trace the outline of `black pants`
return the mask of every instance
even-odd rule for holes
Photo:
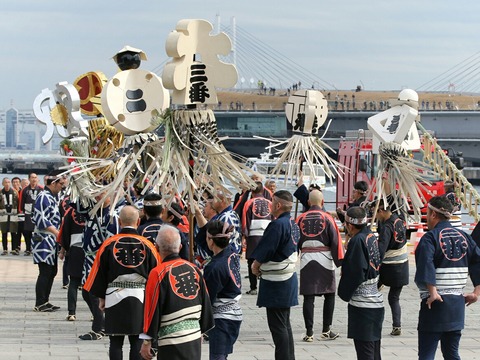
[[[12,249],[12,250],[16,250],[20,251],[21,247],[21,233],[19,232],[15,232],[17,233],[11,233]]]
[[[33,232],[29,231],[23,231],[23,235],[25,242],[26,247],[26,251],[32,252],[31,251],[31,241]]]
[[[306,331],[306,335],[311,336],[313,335],[314,313],[314,307],[315,295],[304,295],[303,308],[303,314]],[[335,293],[328,294],[323,294],[324,298],[323,315],[323,325],[322,332],[327,332],[332,324],[335,305]]]
[[[68,290],[67,296],[68,310],[68,314],[71,315],[75,315],[76,313],[76,308],[78,293],[78,289],[81,284],[82,277],[74,277],[70,276],[70,280]]]
[[[399,287],[390,287],[390,289],[388,295],[388,301],[391,309],[392,315],[392,323],[393,327],[401,327],[401,318],[400,295],[403,287],[401,286]]]
[[[65,286],[69,284],[68,267],[69,255],[65,255],[64,260],[63,258],[62,275],[62,285]]]
[[[93,316],[92,331],[98,333],[104,331],[105,325],[105,321],[103,312],[99,308],[99,299],[82,288],[82,296],[89,308]]]
[[[11,235],[11,251],[19,249],[20,245],[19,242],[17,245],[18,239],[18,234],[16,233],[10,233]],[[10,232],[2,232],[2,240],[3,250],[6,251],[8,250],[8,233]]]
[[[381,340],[373,341],[362,341],[354,339],[354,343],[357,355],[357,360],[381,360],[380,348],[381,344]]]
[[[251,267],[255,259],[251,258],[252,259],[247,259],[248,269],[248,273],[250,286],[250,290],[256,290],[257,288],[257,276],[252,273]]]
[[[434,360],[439,341],[440,341],[443,358],[449,360],[461,360],[458,352],[459,348],[459,344],[461,337],[461,330],[456,331],[446,332],[428,332],[418,331],[418,360]]]
[[[36,301],[35,306],[39,306],[49,302],[49,298],[55,277],[58,269],[57,264],[53,265],[49,265],[43,262],[38,264],[39,272],[37,279],[35,290],[36,294]]]
[[[110,335],[109,354],[109,360],[123,360],[123,351],[122,351],[124,340],[124,335],[114,336]],[[140,353],[141,346],[142,344],[142,340],[140,340],[138,335],[130,335],[128,336],[130,344],[129,360],[142,360]]]
[[[290,308],[266,308],[267,316],[267,321],[273,340],[275,347],[275,360],[295,360],[294,345],[292,330],[290,322]]]

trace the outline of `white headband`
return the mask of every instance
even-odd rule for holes
[[[445,209],[441,208],[442,209],[439,209],[433,206],[429,203],[428,204],[428,208],[429,208],[434,211],[443,215],[447,218],[451,218],[452,214]]]
[[[162,201],[160,200],[146,200],[148,201],[144,201],[144,206],[160,206],[162,205]]]
[[[285,206],[293,206],[293,202],[288,201],[278,197],[279,196],[274,196],[275,200]]]
[[[227,231],[230,226],[226,221],[223,226],[222,233],[219,233],[215,235],[210,235],[212,234],[208,233],[208,236],[209,234],[211,238],[230,238],[232,234],[233,231],[227,233],[226,231]]]
[[[356,225],[360,225],[367,224],[367,219],[366,215],[364,218],[354,218],[347,215],[345,215],[345,221],[351,224]]]

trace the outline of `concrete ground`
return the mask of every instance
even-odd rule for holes
[[[83,360],[108,359],[108,338],[95,341],[82,341],[77,337],[89,331],[91,326],[89,311],[79,292],[77,322],[66,322],[67,309],[66,290],[62,288],[60,273],[56,277],[51,296],[50,302],[62,308],[56,313],[38,313],[33,311],[37,270],[30,257],[8,255],[0,257],[0,359],[5,360],[78,359]],[[316,299],[315,338],[314,343],[306,343],[301,340],[304,334],[302,311],[301,306],[293,307],[291,314],[297,360],[310,359],[347,360],[356,358],[352,340],[346,338],[347,304],[337,298],[333,326],[333,330],[340,333],[340,337],[333,341],[317,340],[321,330],[323,299]],[[236,360],[254,359],[259,360],[273,359],[274,348],[267,325],[265,310],[255,307],[256,296],[244,295],[241,301],[244,317],[239,338],[229,359]],[[382,342],[382,359],[417,359],[417,335],[416,328],[418,315],[419,299],[416,288],[411,279],[410,285],[404,288],[401,298],[402,312],[402,335],[398,337],[390,337],[391,325],[390,311],[387,303]],[[480,343],[478,335],[480,308],[480,303],[467,307],[466,325],[461,342],[461,355],[463,359],[480,359]],[[411,278],[413,279],[415,268],[413,256],[410,255]],[[202,351],[204,359],[208,359],[208,345],[204,344]],[[124,351],[124,358],[128,359],[128,339]],[[242,261],[243,275],[246,275],[246,262]],[[248,289],[248,279],[243,279],[245,285],[243,292]],[[437,353],[437,360],[442,358],[440,349]],[[388,288],[384,290],[386,300]]]

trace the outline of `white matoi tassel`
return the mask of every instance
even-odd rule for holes
[[[377,175],[375,180],[375,184],[370,191],[376,190],[376,195],[378,199],[383,199],[387,204],[387,196],[391,195],[396,209],[400,209],[404,207],[408,207],[414,212],[415,221],[420,222],[421,218],[420,208],[424,206],[426,202],[423,192],[428,192],[426,186],[431,186],[427,179],[434,174],[425,163],[411,158],[406,150],[400,144],[388,142],[380,145],[379,150],[380,160]],[[384,187],[391,190],[390,194],[385,193]],[[374,217],[375,217],[377,208],[376,207]]]
[[[326,152],[325,149],[328,149],[335,153],[335,151],[320,139],[313,136],[294,135],[289,139],[270,146],[272,148],[276,148],[285,145],[283,150],[278,151],[279,157],[278,162],[272,172],[278,177],[283,169],[281,164],[287,163],[285,176],[285,180],[298,178],[300,174],[300,160],[302,159],[310,170],[311,182],[315,182],[315,164],[322,165],[326,175],[332,182],[336,175],[343,181],[342,175],[344,174],[345,166],[332,159]]]

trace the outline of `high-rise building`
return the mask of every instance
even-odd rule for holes
[[[33,110],[19,110],[13,107],[3,111],[0,109],[0,149],[39,151],[55,151],[59,150],[60,143],[62,139],[55,131],[53,137],[47,144],[43,144],[42,137],[46,130],[46,127],[36,119]]]

